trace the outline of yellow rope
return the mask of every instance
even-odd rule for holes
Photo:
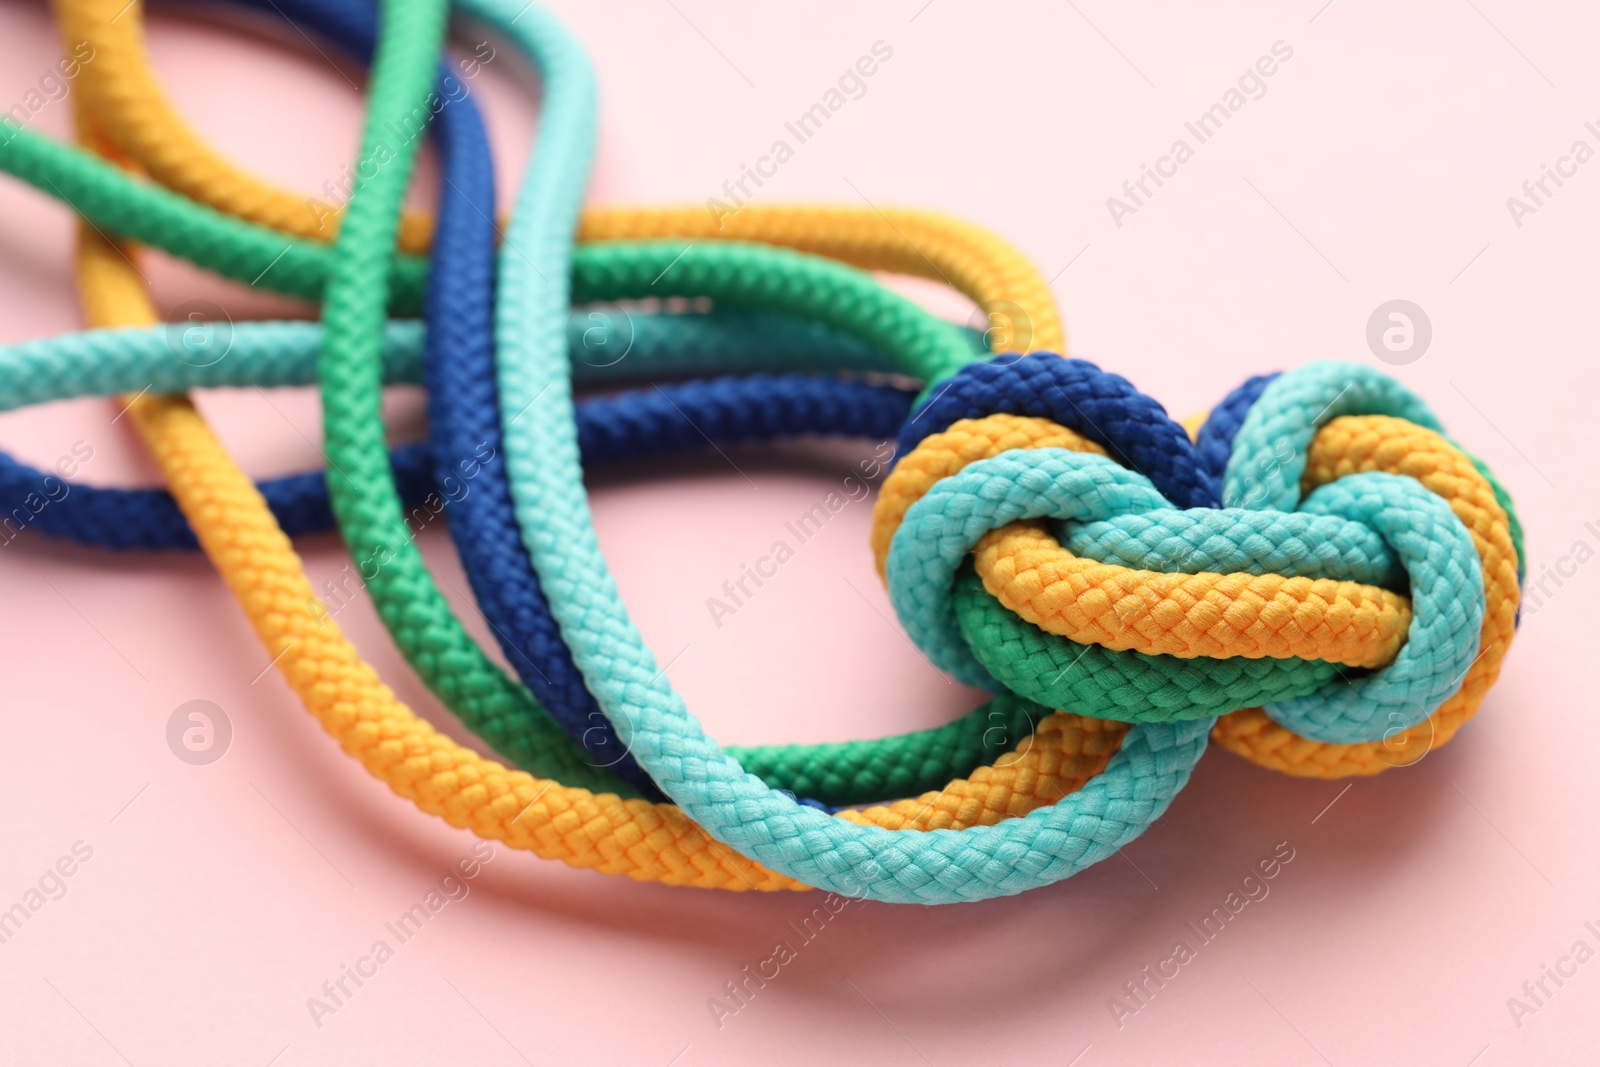
[[[319,601],[298,557],[250,480],[233,462],[187,398],[143,396],[130,403],[128,415],[151,449],[182,512],[241,605],[266,650],[309,711],[346,750],[399,795],[452,824],[544,857],[641,880],[740,890],[800,889],[805,887],[731,851],[707,836],[675,806],[590,793],[508,768],[446,738],[399,701],[344,636]],[[1056,802],[1102,770],[1121,744],[1127,726],[1056,712],[1012,753],[935,793],[840,816],[860,824],[915,831],[986,825]],[[159,321],[130,257],[137,251],[82,227],[77,266],[86,318],[95,326],[138,325]],[[854,254],[889,263],[899,254],[872,240],[854,242]],[[64,0],[61,7],[85,18],[97,0]],[[103,119],[115,130],[123,110],[115,109]],[[102,40],[97,61],[117,55]],[[67,36],[81,35],[81,24],[74,23]],[[104,97],[93,95],[87,101],[98,108]],[[968,277],[953,260],[949,269]],[[960,255],[943,246],[938,255]]]
[[[1035,523],[1016,523],[987,534],[974,549],[975,568],[991,595],[1027,622],[1080,643],[1095,643],[1113,649],[1183,657],[1307,658],[1325,660],[1354,667],[1375,668],[1391,661],[1404,641],[1412,616],[1407,598],[1377,587],[1353,582],[1242,573],[1166,573],[1105,564],[1075,556]]]
[[[927,436],[910,453],[902,457],[883,483],[873,510],[870,544],[880,578],[885,578],[890,545],[907,512],[938,480],[955,475],[967,465],[1013,449],[1054,447],[1105,455],[1102,446],[1049,419],[996,413],[979,419],[960,419],[944,431]]]
[[[936,213],[891,208],[750,204],[720,221],[703,207],[612,209],[585,212],[578,235],[582,241],[660,238],[739,240],[774,244],[827,256],[859,267],[939,280],[972,297],[998,332],[1001,350],[1065,352],[1066,336],[1047,282],[1009,243],[980,227]],[[145,48],[141,2],[125,7],[125,0],[54,0],[65,40],[87,42],[94,50],[94,60],[83,65],[79,80],[109,139],[158,182],[221,211],[301,237],[329,241],[337,234],[338,207],[271,186],[239,169],[206,144],[178,114],[158,82]],[[424,251],[432,237],[433,219],[410,213],[402,219],[399,243],[407,251]]]
[[[1424,722],[1376,742],[1342,745],[1313,742],[1272,723],[1260,709],[1244,709],[1220,719],[1212,738],[1223,747],[1261,765],[1295,775],[1329,778],[1380,773],[1387,768],[1417,762],[1436,744],[1444,744],[1477,710],[1499,674],[1513,637],[1520,593],[1508,518],[1487,481],[1463,453],[1438,434],[1401,419],[1382,416],[1361,416],[1333,419],[1316,434],[1309,453],[1304,485],[1309,489],[1349,474],[1376,471],[1410,476],[1446,500],[1471,535],[1483,566],[1486,604],[1478,654],[1458,690]]]
[[[1393,659],[1410,623],[1409,599],[1358,583],[1282,579],[1261,586],[1256,576],[1160,574],[1080,560],[1033,523],[1017,523],[993,532],[980,541],[974,559],[989,591],[1028,621],[1080,641],[1182,656],[1302,656],[1376,667]],[[1418,760],[1436,744],[1444,744],[1477,709],[1496,679],[1514,633],[1520,594],[1509,520],[1488,482],[1461,451],[1436,432],[1387,416],[1346,416],[1329,421],[1313,438],[1304,483],[1306,490],[1350,474],[1377,471],[1411,476],[1447,501],[1471,534],[1484,569],[1486,604],[1479,654],[1456,692],[1425,722],[1366,744],[1334,744],[1309,740],[1273,723],[1259,707],[1240,710],[1220,719],[1212,735],[1217,744],[1256,763],[1290,774],[1330,778],[1370,774]],[[881,575],[891,539],[908,509],[940,478],[1013,448],[1055,447],[1100,452],[1099,447],[1047,419],[993,415],[959,421],[942,433],[930,435],[886,479],[874,512],[872,542]],[[1059,568],[1062,590],[1044,589],[1053,568]]]

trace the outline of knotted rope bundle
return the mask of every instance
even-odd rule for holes
[[[433,455],[389,458],[376,405],[385,371],[382,307],[424,298],[422,264],[390,250],[423,247],[426,221],[398,227],[398,206],[416,146],[359,184],[333,251],[225,217],[20,133],[0,147],[0,165],[73,198],[76,207],[111,231],[133,235],[247,280],[312,297],[325,291],[327,333],[286,340],[264,332],[262,380],[306,380],[306,345],[320,343],[327,439],[344,477],[294,483],[283,516],[307,530],[336,517],[357,559],[385,555],[370,587],[385,624],[434,690],[463,720],[537,776],[479,757],[421,723],[386,689],[321,610],[274,517],[190,408],[178,399],[131,406],[174,490],[149,505],[167,509],[140,535],[177,545],[174,502],[238,596],[278,667],[329,731],[373,773],[424,809],[482,834],[579,866],[691,886],[798,889],[804,883],[884,900],[943,902],[1020,892],[1095,863],[1149,826],[1186,781],[1210,734],[1247,757],[1291,772],[1328,776],[1372,771],[1417,758],[1477,710],[1515,627],[1518,534],[1508,500],[1477,465],[1440,436],[1423,406],[1380,375],[1315,368],[1251,382],[1228,397],[1192,442],[1152,399],[1081,361],[1043,354],[975,363],[962,336],[853,270],[778,250],[619,244],[570,254],[595,114],[587,59],[542,11],[487,0],[462,5],[502,29],[545,74],[547,101],[532,169],[503,243],[494,362],[487,340],[492,285],[488,160],[470,100],[453,103],[439,118],[443,196],[427,287],[429,353],[448,351],[459,366],[427,354]],[[956,724],[882,742],[721,750],[697,725],[628,621],[595,543],[581,484],[581,451],[622,457],[687,439],[659,405],[631,399],[578,418],[572,404],[565,278],[576,300],[653,295],[708,296],[761,331],[825,325],[828,367],[885,367],[928,381],[928,397],[900,431],[900,460],[879,504],[873,535],[892,598],[914,639],[961,679],[989,686],[1000,695]],[[812,210],[743,211],[734,233],[711,234],[692,212],[616,213],[582,229],[611,236],[743,237],[820,252],[863,267],[939,274],[982,302],[1016,295],[1043,343],[1059,344],[1059,328],[1038,275],[993,237],[923,215]],[[272,189],[241,181],[177,123],[143,73],[133,18],[80,22],[101,0],[60,0],[71,31],[105,33],[93,102],[113,141],[169,185],[232,213],[321,238],[290,222]],[[393,536],[409,483],[445,482],[462,441],[503,440],[507,466],[450,523],[485,614],[517,635],[507,647],[568,680],[564,691],[539,693],[547,708],[481,656],[424,569],[413,545]],[[903,408],[892,390],[841,382],[752,379],[687,387],[670,396],[737,438],[812,428],[879,433]],[[368,137],[422,106],[444,26],[437,0],[387,7],[368,117]],[[90,239],[82,260],[91,315],[99,321],[149,321],[128,264],[107,241]],[[141,342],[138,332],[87,345],[80,389],[118,390]],[[359,49],[372,21],[358,3],[305,0],[287,6]],[[829,815],[793,795],[857,804],[955,779],[912,800]],[[999,755],[983,726],[1038,727],[1013,752]],[[231,380],[187,371],[160,378],[170,389]],[[679,803],[648,804],[605,769],[613,766],[647,796],[658,789]],[[62,524],[81,540],[112,539],[75,520]]]
[[[1317,363],[1247,387],[1246,400],[1229,399],[1199,431],[1200,447],[1152,400],[1089,363],[1037,355],[965,367],[911,416],[900,443],[910,448],[884,486],[874,513],[873,547],[897,612],[914,641],[934,663],[966,682],[1133,724],[1226,716],[1215,735],[1231,751],[1288,773],[1327,777],[1372,773],[1421,758],[1475,713],[1513,638],[1519,597],[1520,533],[1507,496],[1484,467],[1447,440],[1427,405],[1393,380],[1358,364]]]

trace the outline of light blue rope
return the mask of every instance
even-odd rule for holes
[[[1349,475],[1315,489],[1300,505],[1304,513],[1342,516],[1377,529],[1399,556],[1409,575],[1413,614],[1406,641],[1393,661],[1375,673],[1267,706],[1268,716],[1305,738],[1341,744],[1381,741],[1387,734],[1425,721],[1459,686],[1478,652],[1486,600],[1481,562],[1469,532],[1446,501],[1412,478],[1383,473]]]
[[[1064,801],[997,825],[960,831],[900,832],[856,825],[821,814],[767,788],[721,751],[684,707],[626,613],[598,545],[581,484],[565,355],[555,325],[566,300],[567,254],[590,158],[595,108],[592,75],[584,56],[566,32],[536,7],[517,17],[515,0],[466,0],[465,9],[493,23],[525,49],[545,76],[545,110],[532,163],[510,225],[501,259],[498,362],[509,471],[523,535],[574,658],[626,744],[667,793],[712,835],[778,871],[824,889],[881,900],[932,903],[986,898],[1049,884],[1108,856],[1157,818],[1203,752],[1209,720],[1133,730],[1105,771]]]
[[[971,464],[954,475],[938,480],[907,512],[891,543],[886,572],[892,603],[912,642],[938,667],[965,684],[1000,691],[1004,689],[977,660],[961,635],[951,600],[957,570],[983,535],[1012,521],[1048,517],[1066,520],[1107,520],[1171,507],[1147,477],[1101,456],[1056,448],[1014,450]]]
[[[1444,435],[1444,428],[1427,404],[1397,381],[1365,365],[1334,361],[1317,361],[1278,376],[1265,387],[1240,426],[1226,470],[1223,499],[1230,506],[1287,510],[1294,508],[1312,439],[1318,429],[1333,419],[1345,415],[1385,415],[1404,419]],[[1505,510],[1516,555],[1519,586],[1526,576],[1526,556],[1523,528],[1508,491],[1487,465],[1447,436],[1488,482],[1498,503]]]
[[[229,325],[220,355],[203,347],[185,349],[178,324],[94,329],[0,346],[0,405],[7,410],[73,397],[104,396],[147,389],[156,394],[209,388],[286,387],[315,384],[317,351],[324,333],[320,321],[245,321]],[[607,308],[573,310],[567,321],[565,343],[574,383],[583,386],[614,386],[638,379],[731,373],[759,369],[767,371],[894,370],[893,362],[875,347],[825,327],[788,316],[726,311],[703,314],[639,314]],[[389,384],[414,384],[421,380],[422,322],[392,319],[383,332],[383,380]],[[617,359],[594,339],[600,328],[626,349],[626,355]]]
[[[1169,525],[1179,535],[1195,529],[1198,516],[1210,515],[1202,527],[1210,536],[1181,541],[1183,556],[1149,535],[1125,543],[1115,555],[1124,565],[1166,571],[1175,560],[1183,572],[1249,572],[1381,583],[1393,579],[1397,559],[1409,574],[1414,613],[1406,642],[1393,662],[1373,674],[1355,673],[1316,693],[1267,706],[1270,717],[1310,739],[1346,744],[1381,740],[1388,733],[1425,720],[1457,688],[1478,651],[1484,606],[1481,564],[1468,531],[1446,502],[1413,479],[1381,473],[1352,475],[1316,489],[1296,512],[1174,511],[1145,478],[1100,456],[1060,449],[1014,450],[974,464],[938,482],[907,513],[891,544],[887,570],[894,606],[914,643],[936,664],[968,684],[1001,690],[973,656],[955,622],[951,601],[956,572],[978,541],[991,530],[1020,519],[1049,518],[1091,522],[1091,538],[1067,538],[1068,547],[1090,548],[1110,530]],[[1333,554],[1308,549],[1315,531],[1347,549]],[[1298,529],[1301,537],[1284,537],[1277,531]],[[1355,550],[1371,552],[1366,560],[1356,559]]]
[[[1388,375],[1361,364],[1327,361],[1318,361],[1282,374],[1269,383],[1246,416],[1234,440],[1224,478],[1225,506],[1291,512],[1299,506],[1301,481],[1316,431],[1328,422],[1343,415],[1389,415],[1443,433],[1443,428],[1427,404]]]

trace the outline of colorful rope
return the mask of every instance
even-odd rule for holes
[[[1064,350],[1066,338],[1047,282],[1011,245],[977,226],[934,213],[895,208],[753,204],[717,221],[701,208],[605,209],[584,212],[578,236],[582,241],[733,240],[774,244],[831,258],[869,270],[916,276],[943,282],[972,297],[996,325],[995,342],[1006,350]],[[336,211],[311,210],[304,196],[275,188],[231,165],[192,131],[166,99],[144,50],[141,6],[116,0],[55,0],[64,38],[94,47],[97,61],[82,68],[82,84],[111,140],[159,182],[225,214],[315,241],[331,240],[339,219]],[[295,19],[339,40],[371,19],[364,5],[345,0],[304,0],[291,6],[266,0],[247,0],[274,13],[292,12]],[[434,223],[422,215],[405,215],[401,223],[401,248],[414,252],[425,249]],[[73,188],[64,186],[66,199],[80,201]]]
[[[558,713],[557,718],[570,735],[586,744],[597,765],[626,772],[632,760],[619,759],[608,749],[609,729],[573,670],[543,606],[531,569],[522,556],[519,579],[517,561],[503,546],[507,540],[522,555],[509,524],[509,504],[500,506],[505,518],[496,523],[493,504],[505,496],[502,477],[496,464],[479,465],[472,457],[486,449],[491,456],[497,452],[498,428],[491,415],[489,424],[460,428],[460,403],[445,411],[436,403],[431,421],[436,431],[435,452],[442,452],[437,437],[453,438],[462,463],[470,463],[478,473],[477,492],[460,500],[449,512],[452,529],[466,532],[456,540],[480,604],[510,661],[519,667],[524,680]],[[855,768],[847,777],[829,776],[827,794],[833,803],[853,803],[893,794],[894,790],[879,791],[878,779],[919,790],[942,783],[999,753],[993,746],[949,745],[953,729],[941,729],[845,747],[846,765]],[[439,248],[441,291],[434,303],[451,309],[449,338],[441,346],[451,357],[431,364],[448,367],[454,389],[435,381],[429,395],[435,399],[474,391],[478,382],[492,381],[486,333],[464,328],[462,309],[474,307],[477,297],[459,279],[473,276],[469,257],[447,246]],[[440,155],[448,178],[446,208],[485,179],[490,169],[470,99],[440,112],[438,132],[467,126],[470,136],[447,138]],[[372,14],[356,11],[359,5],[312,5],[322,28],[334,28],[344,35],[344,43],[358,49],[371,43],[362,35],[371,31]],[[818,778],[804,748],[769,747],[747,753],[745,759],[772,765],[769,775],[786,788],[785,775],[800,774],[809,781]],[[998,719],[1019,719],[1022,726],[1044,714],[1044,708],[1001,713],[987,705],[972,712],[964,728],[955,724],[963,738],[1001,738],[1004,732],[991,729]],[[453,646],[440,651],[401,637],[401,644],[428,679],[430,663],[456,662],[477,652],[457,626]],[[722,427],[740,434],[730,423],[744,423],[761,408],[743,409],[736,418],[696,418],[708,414],[704,405],[691,405],[680,413],[713,439],[734,440]],[[462,707],[455,691],[434,687],[470,724],[486,723],[480,706]],[[415,614],[416,604],[385,594],[374,582],[379,603],[389,606],[394,617]],[[496,748],[537,769],[522,746],[498,742]],[[801,392],[808,397],[820,389],[838,394],[852,387],[822,384]],[[654,788],[637,770],[626,778],[649,794]],[[457,210],[457,218],[475,221],[488,218],[470,203],[471,211]],[[510,729],[484,725],[491,738],[503,738]],[[672,407],[679,400],[668,391],[655,399]],[[487,227],[480,228],[480,245],[489,255]],[[280,4],[280,10],[299,16],[300,5]],[[825,429],[829,416],[821,413],[812,428]],[[520,716],[538,712],[525,702]],[[840,746],[829,746],[829,754],[838,760]],[[917,776],[907,781],[906,767],[914,768]],[[819,330],[801,330],[815,340]],[[931,758],[926,750],[936,746],[937,757]],[[485,551],[499,541],[500,552]],[[486,308],[488,297],[485,291],[480,302]],[[489,511],[487,522],[477,517]],[[857,344],[856,351],[871,351]],[[836,342],[841,351],[850,347]]]
[[[255,222],[326,240],[284,214],[286,196],[235,171],[182,126],[147,69],[135,11],[116,29],[103,0],[61,0],[67,40],[93,39],[100,60],[84,95],[99,129],[155,177],[209,208],[21,130],[0,145],[0,166],[64,197],[96,224],[246,281],[274,256],[266,285],[324,301],[324,327],[240,324],[228,368],[154,366],[158,331],[131,329],[0,351],[8,406],[123,388],[303,382],[316,343],[330,458],[346,477],[299,476],[263,486],[292,528],[315,529],[333,511],[391,633],[430,686],[487,741],[534,773],[509,770],[442,737],[398,702],[337,632],[262,496],[228,460],[186,400],[142,397],[128,409],[159,460],[173,494],[83,493],[39,529],[87,542],[174,548],[193,536],[214,561],[297,694],[352,755],[422,809],[539,855],[636,878],[733,889],[818,887],[881,900],[938,903],[1014,893],[1066,877],[1131,840],[1169,804],[1211,738],[1245,758],[1300,776],[1369,774],[1417,760],[1478,710],[1514,635],[1523,569],[1520,527],[1503,486],[1443,434],[1425,405],[1383,374],[1323,363],[1244,383],[1191,436],[1131,384],[1082,361],[1041,353],[974,362],[968,339],[850,268],[779,249],[732,243],[571,246],[571,236],[745,238],[825,254],[854,266],[942,276],[981,303],[1026,307],[1018,348],[1062,347],[1047,288],[997,239],[938,217],[826,209],[741,211],[720,234],[699,211],[598,213],[578,221],[595,120],[592,79],[582,50],[542,11],[499,0],[462,3],[525,52],[546,80],[536,152],[500,252],[494,352],[489,339],[493,198],[482,128],[469,100],[443,109],[434,128],[449,175],[437,225],[398,216],[415,141],[357,184],[332,249],[271,233]],[[723,750],[703,734],[632,627],[595,541],[579,464],[689,445],[697,414],[725,441],[803,431],[898,432],[897,461],[875,508],[872,548],[902,623],[932,661],[999,695],[955,725],[878,742]],[[676,370],[752,369],[750,344],[778,337],[779,358],[830,370],[891,369],[925,383],[914,410],[896,390],[841,379],[760,376],[686,384],[574,406],[569,303],[648,296],[710,297],[715,315],[641,320]],[[515,652],[561,676],[538,701],[484,658],[427,574],[405,525],[407,499],[442,491],[470,459],[486,479],[447,514],[481,607]],[[445,24],[442,0],[389,2],[378,38],[362,159],[372,158],[384,126],[424,107]],[[415,327],[384,325],[384,308],[425,306],[431,448],[388,454],[377,407],[382,381],[417,372]],[[123,253],[86,228],[79,264],[91,322],[144,325],[154,318]],[[296,0],[287,12],[361,51],[372,32],[371,13],[352,1]],[[828,814],[794,795],[849,805],[955,778],[941,789],[883,807]],[[1004,756],[987,741],[994,715],[1035,734]],[[44,477],[0,456],[0,502]],[[678,805],[633,800],[608,765],[649,797],[658,789]],[[392,250],[430,242],[435,269]],[[124,511],[140,518],[119,535],[107,528]],[[630,371],[654,373],[649,342]],[[467,455],[485,442],[506,467]]]
[[[597,764],[613,769],[650,795],[654,788],[612,740],[609,727],[575,673],[539,595],[537,583],[516,538],[498,467],[485,467],[482,490],[451,513],[451,526],[467,533],[456,539],[483,611],[526,684],[542,698],[568,734],[588,746]],[[482,707],[461,705],[487,689],[489,700],[495,699],[495,672],[452,617],[442,634],[395,630],[400,646],[439,695],[470,723],[484,721]],[[933,777],[914,782],[918,789],[944,781],[953,770],[949,761],[929,761],[918,753],[922,737],[946,739],[944,729],[865,745],[855,765],[874,768],[885,779],[904,782],[903,764],[894,758],[905,745],[913,749],[907,756]],[[453,404],[435,412],[435,423],[460,444],[464,462],[471,462],[465,451],[498,441],[491,403],[477,406]],[[469,393],[491,377],[486,358],[478,370],[471,358],[481,350],[470,331],[461,331],[459,309],[472,303],[453,292],[438,302],[457,311],[449,365],[451,376]],[[361,51],[371,30],[371,17],[352,5],[277,5],[295,15],[314,14],[320,27],[338,32],[348,46]],[[480,134],[447,139],[442,159],[463,163],[447,184],[447,192],[455,197],[490,170]],[[436,664],[464,660],[477,666],[480,684],[445,689]],[[417,606],[374,583],[374,595],[387,617],[413,618]],[[828,791],[834,803],[849,803],[882,796],[859,771],[850,778],[863,793]],[[763,748],[760,755],[780,758],[779,767],[808,773],[804,749]],[[469,98],[439,113],[440,129],[455,127],[449,120],[459,115],[463,127],[475,128],[475,112]],[[968,728],[984,724],[977,736],[1002,736],[991,727],[997,710],[986,705],[970,712]],[[935,249],[933,255],[954,274],[967,270],[959,255]],[[462,412],[475,411],[491,421],[461,429]],[[459,214],[470,222],[487,221],[486,207]],[[457,278],[464,267],[453,257],[444,277]],[[525,699],[512,713],[518,717],[537,713]],[[419,561],[407,560],[409,574],[425,577]],[[435,612],[443,607],[443,598],[429,593]],[[454,393],[436,387],[430,394],[441,398]],[[882,256],[863,244],[857,254]],[[1037,718],[1045,709],[1030,709],[1030,718]],[[951,755],[971,753],[966,744]],[[357,559],[373,559],[377,549]],[[804,239],[803,226],[793,235]]]
[[[718,446],[787,436],[833,434],[881,439],[898,431],[911,394],[853,380],[796,373],[705,383],[674,382],[581,403],[580,432],[586,462],[611,463],[703,446],[708,438]],[[321,327],[309,322],[242,323],[198,330],[153,327],[92,331],[0,348],[0,360],[16,389],[4,399],[20,407],[72,396],[109,395],[123,391],[177,392],[205,388],[267,388],[313,384]],[[780,316],[630,314],[627,364],[588,362],[593,350],[585,336],[596,327],[588,312],[573,312],[567,332],[575,383],[600,386],[630,382],[637,377],[714,374],[756,365],[775,372],[881,362],[872,349],[832,332]],[[165,489],[121,489],[74,483],[71,491],[29,520],[31,531],[87,546],[121,550],[194,550],[199,544]],[[296,537],[326,531],[334,524],[323,471],[264,480],[257,485],[285,532]],[[438,484],[424,444],[394,448],[390,464],[408,513],[456,497],[461,477]],[[417,384],[423,379],[421,323],[395,320],[384,332],[384,383]],[[0,453],[0,515],[26,508],[27,496],[47,497],[51,475]],[[187,333],[199,338],[191,360],[173,355]],[[219,357],[200,345],[226,347]]]
[[[952,814],[945,811],[946,805],[937,796],[920,798],[917,814],[889,809],[883,815],[892,819],[896,825],[905,824],[908,815],[913,816],[911,825],[927,825],[932,820],[931,825],[947,824],[954,818],[958,826],[961,819],[974,817],[971,803],[963,803],[960,812]],[[1006,803],[1004,789],[995,789],[1010,772],[1005,770],[997,770],[987,775],[981,783],[975,783],[975,787],[981,789],[984,800],[975,813],[980,816],[997,818],[1015,810],[1015,805]],[[228,509],[211,508],[207,513],[208,528],[201,531],[202,542],[206,541],[208,533],[218,533],[210,527],[220,513],[224,520],[220,536],[225,538],[231,535],[237,535],[238,529],[250,525],[244,521],[249,516],[227,514]],[[1017,762],[1015,773],[1024,775],[1023,780],[1052,785],[1063,780],[1060,775],[1039,776],[1031,765],[1037,763],[1038,759],[1031,751],[1025,758]],[[1075,749],[1083,747],[1081,742],[1074,740],[1075,735],[1058,728],[1041,732],[1041,738],[1058,738],[1061,744],[1071,744]],[[293,679],[296,661],[302,659],[287,647],[283,653],[283,661]],[[1053,750],[1060,752],[1060,746],[1048,743],[1042,748],[1034,748],[1042,756],[1046,756]],[[300,603],[299,598],[271,598],[271,602],[278,605],[287,603],[293,605]],[[552,801],[565,801],[570,803],[572,799],[568,792],[552,796]],[[266,629],[273,620],[265,620],[256,617],[258,627]],[[593,862],[588,856],[574,857],[568,856],[581,863]],[[947,796],[957,791],[961,783],[957,783],[945,791]],[[525,821],[534,822],[532,811],[523,815]],[[1107,731],[1089,731],[1093,735],[1105,736]],[[1060,793],[1058,789],[1045,795],[1051,798]],[[1073,788],[1069,777],[1065,789]],[[185,494],[179,493],[180,502]],[[684,876],[675,874],[676,879]],[[312,651],[326,651],[319,648]],[[1115,730],[1109,736],[1115,736]],[[863,816],[851,816],[859,819]]]

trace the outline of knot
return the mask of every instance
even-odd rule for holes
[[[874,517],[873,547],[895,607],[913,640],[932,662],[961,680],[1083,715],[1139,724],[1223,717],[1215,739],[1243,756],[1296,774],[1367,773],[1418,758],[1474,712],[1508,645],[1518,600],[1515,521],[1487,470],[1446,439],[1427,406],[1388,377],[1360,366],[1326,363],[1248,382],[1220,405],[1192,440],[1158,403],[1086,362],[1041,355],[975,365],[952,378],[913,415],[900,439],[911,446],[884,485]]]

